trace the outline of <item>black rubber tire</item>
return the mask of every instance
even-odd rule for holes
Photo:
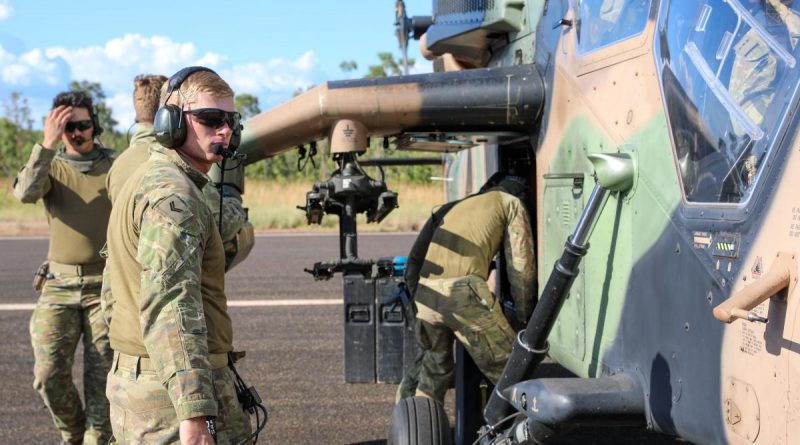
[[[448,419],[443,407],[439,402],[426,397],[412,397],[401,400],[395,407],[392,413],[388,445],[452,445],[452,439]]]

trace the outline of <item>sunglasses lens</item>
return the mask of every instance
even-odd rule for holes
[[[79,131],[84,131],[92,127],[92,122],[88,120],[84,120],[82,121],[76,121],[68,122],[65,126],[65,131],[69,133],[74,131],[76,129]]]
[[[237,127],[240,119],[238,112],[229,112],[218,109],[200,109],[189,111],[196,116],[198,122],[203,125],[211,128],[218,129],[227,123],[232,130]]]
[[[204,111],[195,114],[199,122],[204,125],[215,129],[219,128],[223,126],[225,122],[225,117],[223,112],[215,111]]]

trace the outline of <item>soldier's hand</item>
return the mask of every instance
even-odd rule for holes
[[[45,120],[43,131],[44,135],[43,146],[48,149],[54,149],[61,139],[65,126],[70,120],[73,107],[62,105],[51,110]]]
[[[181,444],[186,445],[214,445],[215,443],[213,438],[209,432],[206,422],[205,417],[196,417],[191,419],[181,420],[179,428],[179,433]]]

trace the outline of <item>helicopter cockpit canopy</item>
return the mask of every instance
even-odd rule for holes
[[[656,45],[664,94],[679,171],[686,200],[690,202],[717,203],[744,203],[751,194],[770,152],[786,130],[786,117],[797,90],[800,71],[796,69],[800,31],[800,5],[774,0],[706,0],[699,2],[672,1],[663,9],[658,25],[659,34]]]

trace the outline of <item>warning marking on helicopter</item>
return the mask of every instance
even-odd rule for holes
[[[712,256],[720,258],[738,258],[739,250],[739,246],[740,234],[723,233],[715,235],[712,245]]]
[[[791,221],[794,221],[794,223],[790,223],[789,227],[791,227],[789,231],[788,236],[794,238],[800,238],[800,224],[795,223],[800,220],[800,207],[792,207],[792,217]]]
[[[342,300],[338,299],[295,299],[293,300],[234,300],[228,301],[228,307],[291,307],[314,306],[343,305]],[[8,304],[0,304],[0,311],[29,311],[35,309],[36,303],[10,303]]]
[[[763,332],[757,332],[753,327],[751,323],[743,322],[741,324],[742,329],[741,338],[740,351],[752,356],[756,355],[762,352],[764,348],[763,336]]]

